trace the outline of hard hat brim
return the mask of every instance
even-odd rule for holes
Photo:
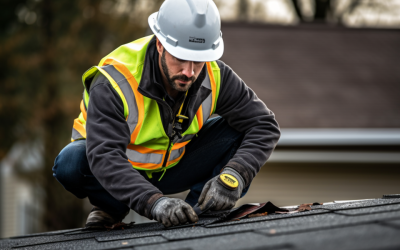
[[[224,42],[221,36],[219,46],[215,49],[211,48],[207,50],[193,50],[184,48],[179,46],[179,40],[177,47],[167,42],[166,37],[159,31],[155,28],[156,21],[158,12],[155,12],[149,16],[148,21],[150,28],[154,34],[160,41],[161,43],[168,52],[175,57],[182,60],[192,61],[207,62],[218,60],[222,57],[224,50]]]

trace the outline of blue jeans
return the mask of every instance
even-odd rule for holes
[[[243,134],[238,132],[229,126],[227,122],[221,117],[217,117],[208,120],[195,138],[187,145],[185,154],[179,163],[170,169],[168,169],[160,181],[159,180],[163,172],[153,173],[153,178],[149,179],[144,171],[138,172],[160,190],[164,194],[172,194],[181,192],[191,189],[185,200],[192,206],[196,204],[203,188],[206,182],[219,174],[222,169],[234,155],[239,147],[243,138]],[[55,160],[53,171],[53,176],[63,185],[65,189],[72,193],[77,197],[82,199],[88,197],[92,205],[99,207],[108,213],[117,215],[124,214],[129,210],[128,206],[118,201],[107,192],[93,175],[90,169],[86,154],[86,140],[79,140],[70,143],[62,150]],[[242,197],[247,193],[249,186],[246,186],[242,193]]]

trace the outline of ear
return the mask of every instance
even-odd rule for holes
[[[162,55],[164,48],[162,44],[161,43],[157,37],[156,40],[157,38],[156,44],[157,50],[160,55]]]

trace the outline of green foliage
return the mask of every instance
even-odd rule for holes
[[[9,0],[3,2],[0,11],[0,57],[1,61],[0,76],[0,160],[15,142],[28,141],[39,139],[44,143],[44,166],[24,177],[41,186],[45,191],[43,230],[52,230],[82,226],[83,215],[81,202],[66,191],[53,179],[51,169],[55,158],[61,149],[69,143],[73,120],[79,113],[79,104],[82,97],[83,88],[80,77],[86,69],[97,64],[102,57],[121,44],[127,43],[145,35],[147,28],[147,14],[157,11],[162,1],[150,1],[138,0],[134,1],[58,0]]]

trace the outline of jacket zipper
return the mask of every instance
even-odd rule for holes
[[[141,90],[142,89],[138,89],[141,94],[156,101],[156,102],[161,104],[165,107],[166,107],[169,112],[170,118],[170,120],[174,121],[174,115],[172,110],[170,106],[163,100],[159,98],[155,97],[150,97],[146,92]],[[169,134],[168,136],[168,130],[166,133],[169,139],[169,142],[166,154],[161,168],[165,168],[169,158],[172,146],[171,147],[172,141],[172,140],[171,136],[176,136],[175,135],[174,133],[170,136]],[[189,104],[191,98],[188,99],[188,104],[186,105],[190,105]],[[188,107],[188,106],[186,106],[186,110]],[[173,124],[172,125],[173,127]]]
[[[169,134],[167,133],[170,131],[166,131],[166,133],[168,137],[169,141],[168,142],[168,146],[166,154],[163,162],[162,167],[163,168],[165,167],[169,157],[171,148],[172,148],[171,146],[172,140]],[[173,112],[171,108],[170,108],[168,104],[167,104],[163,102],[165,101],[161,102],[163,106],[167,107],[169,111],[170,116],[170,120],[172,119],[173,122]]]
[[[171,148],[171,143],[172,141],[170,137],[169,138],[169,144],[167,149],[167,153],[166,153],[164,161],[162,165],[162,168],[166,167],[166,164],[170,155],[170,153],[172,146]]]
[[[143,91],[140,91],[140,88],[139,91],[142,95],[143,95],[154,100],[158,103],[159,103],[163,106],[166,107],[169,112],[170,118],[169,120],[171,121],[172,120],[173,122],[173,112],[171,108],[168,104],[166,104],[164,100],[158,98],[150,97],[150,95],[146,95],[148,94]],[[166,131],[167,137],[168,135],[169,140],[167,151],[161,168],[163,168],[165,167],[169,157],[171,148],[171,144],[172,140],[169,134],[168,133],[168,131]]]

